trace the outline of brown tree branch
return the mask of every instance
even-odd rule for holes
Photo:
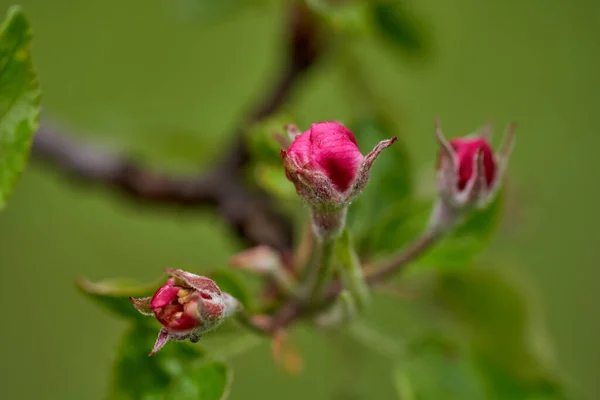
[[[301,78],[316,62],[320,54],[320,36],[314,16],[302,3],[290,2],[290,33],[287,39],[287,57],[283,72],[273,90],[237,130],[234,135],[235,143],[207,174],[183,178],[169,176],[150,170],[121,154],[102,151],[95,147],[77,141],[68,135],[43,125],[34,137],[32,152],[34,158],[54,166],[70,177],[84,183],[114,188],[131,198],[144,203],[159,203],[187,207],[215,207],[224,220],[234,228],[239,236],[251,244],[266,244],[282,251],[289,251],[292,243],[292,229],[289,221],[274,210],[266,194],[247,188],[243,178],[243,169],[250,159],[243,138],[244,127],[276,112],[288,101],[294,87]]]

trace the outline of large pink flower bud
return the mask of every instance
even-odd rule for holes
[[[154,354],[164,346],[168,340],[184,340],[188,339],[193,342],[197,342],[202,334],[218,327],[224,318],[230,315],[238,309],[238,302],[227,293],[223,293],[211,279],[193,274],[180,270],[165,270],[171,277],[163,286],[159,288],[153,296],[131,300],[136,309],[145,315],[152,315],[163,325],[156,343],[150,355]]]
[[[306,201],[311,208],[315,231],[319,237],[334,237],[338,235],[345,223],[347,206],[366,186],[372,166],[382,150],[394,143],[397,138],[381,141],[365,158],[359,150],[354,135],[342,124],[335,122],[321,122],[311,125],[310,129],[301,134],[293,124],[288,127],[288,133],[294,140],[287,149],[281,151],[286,176],[293,183],[299,196]]]
[[[438,188],[442,199],[451,209],[458,210],[483,207],[488,204],[499,187],[503,177],[514,140],[514,124],[511,124],[505,136],[503,145],[498,153],[494,153],[488,141],[488,127],[478,135],[473,135],[457,138],[447,141],[442,132],[437,119],[436,122],[436,133],[440,148],[438,163]]]
[[[314,209],[325,209],[330,210],[347,206],[364,188],[368,180],[371,167],[375,160],[383,150],[392,144],[396,138],[380,142],[367,156],[363,156],[359,149],[355,138],[351,131],[341,124],[336,122],[319,122],[311,125],[310,129],[300,134],[293,125],[287,130],[293,137],[293,143],[281,153],[283,159],[287,178],[294,183],[298,194]]]

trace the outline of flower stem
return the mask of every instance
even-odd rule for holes
[[[357,308],[360,312],[368,306],[370,299],[369,290],[365,280],[360,261],[352,245],[350,235],[347,229],[344,229],[337,243],[336,252],[342,266],[341,273],[343,285],[350,293],[353,297]]]
[[[460,222],[462,215],[458,214],[440,200],[434,207],[432,211],[432,215],[428,226],[420,236],[399,251],[398,254],[382,264],[367,276],[366,280],[369,285],[377,284],[386,280],[393,275],[405,268],[408,264],[421,256],[449,232],[453,228]]]
[[[314,208],[311,210],[311,214],[313,230],[319,239],[324,240],[331,238],[335,239],[340,235],[345,226],[347,211],[347,207],[335,208],[337,209],[327,210]]]
[[[279,289],[289,297],[296,297],[298,290],[296,282],[293,276],[282,266],[271,271],[271,275]]]
[[[323,290],[332,271],[332,263],[336,237],[332,236],[326,236],[319,239],[317,243],[317,253],[315,261],[307,281],[308,287],[308,298],[310,302],[318,302],[322,295]]]

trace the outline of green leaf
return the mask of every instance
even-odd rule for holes
[[[31,143],[32,137],[38,126],[39,112],[40,88],[30,55],[30,46],[32,35],[29,24],[20,8],[14,5],[9,11],[6,19],[0,28],[0,209],[4,205],[26,163]]]
[[[476,368],[467,357],[450,347],[442,346],[428,346],[413,354],[397,367],[394,373],[394,381],[399,397],[403,400],[481,400],[486,398],[484,384]]]
[[[227,366],[220,362],[210,362],[201,365],[193,369],[188,373],[184,373],[174,382],[169,391],[167,398],[169,400],[216,400],[227,399],[233,375]]]
[[[107,398],[111,400],[163,400],[172,399],[185,400],[189,399],[210,400],[226,399],[232,379],[232,375],[226,365],[220,362],[207,361],[199,346],[193,346],[186,343],[170,343],[153,356],[148,358],[148,354],[156,339],[157,331],[136,323],[125,335],[119,349],[113,372],[112,380]]]
[[[482,210],[477,210],[471,213],[463,223],[456,228],[419,261],[419,265],[447,269],[452,269],[461,268],[469,265],[475,256],[481,252],[489,242],[499,223],[503,207],[503,196],[501,191],[488,207]]]
[[[364,191],[351,206],[348,223],[360,253],[365,254],[377,253],[380,249],[380,242],[373,240],[373,234],[386,235],[380,229],[387,219],[391,210],[397,209],[400,204],[406,209],[412,195],[413,185],[411,177],[411,168],[408,153],[401,140],[397,140],[394,144],[384,151],[374,164],[371,172],[369,181]],[[351,129],[355,135],[363,153],[368,153],[367,144],[374,145],[378,142],[396,135],[391,123],[383,117],[369,117],[361,120],[352,125]],[[401,225],[409,216],[408,212],[401,221],[395,221]]]
[[[499,223],[502,212],[503,198],[502,193],[500,193],[485,210],[476,210],[469,215],[464,222],[449,233],[430,249],[424,256],[417,260],[412,268],[450,270],[461,269],[472,264],[474,259],[488,244]],[[371,235],[367,235],[367,247],[375,255],[388,255],[397,251],[421,234],[427,225],[433,205],[433,201],[408,201],[400,203],[381,213],[381,217],[378,222],[371,230]]]
[[[546,339],[526,295],[527,291],[512,280],[495,270],[479,268],[443,273],[440,277],[434,290],[436,302],[452,319],[453,326],[470,345],[477,365],[485,375],[489,392],[492,399],[558,399],[565,398],[563,386],[555,371],[552,357],[544,346]]]
[[[126,333],[119,347],[113,371],[113,375],[107,399],[113,400],[146,399],[162,399],[173,379],[173,375],[181,369],[181,364],[201,356],[196,350],[188,351],[190,346],[185,347],[171,344],[166,346],[152,358],[147,356],[152,348],[158,331],[136,324]]]
[[[386,0],[372,0],[370,10],[373,26],[380,36],[397,49],[408,55],[415,56],[422,56],[429,51],[429,44],[425,36],[424,29],[416,22],[415,18],[400,1]]]
[[[134,281],[127,279],[112,279],[96,282],[92,282],[83,278],[76,281],[76,285],[80,291],[109,311],[121,317],[137,319],[135,320],[151,321],[148,317],[141,315],[133,306],[128,297],[142,297],[151,296],[167,280],[162,276],[159,282],[147,284],[140,284]]]

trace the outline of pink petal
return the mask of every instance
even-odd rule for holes
[[[310,140],[311,131],[309,130],[297,136],[296,136],[293,142],[285,152],[286,153],[282,152],[282,156],[286,156],[290,158],[293,162],[297,168],[302,168],[310,164],[311,145]]]
[[[477,138],[473,139],[465,138],[457,138],[450,141],[450,144],[455,151],[458,164],[458,189],[463,190],[474,174],[474,162],[477,152],[481,149],[483,157],[483,164],[487,187],[492,186],[496,173],[496,166],[492,149],[488,143],[484,138]]]
[[[177,294],[180,288],[174,286],[174,279],[169,279],[166,284],[159,288],[152,298],[150,303],[150,307],[154,310],[161,308],[171,303],[175,299],[177,298]]]
[[[360,164],[363,159],[363,156],[358,148],[355,138],[351,131],[339,123],[329,122],[324,122],[311,125],[311,144],[312,162],[322,170],[331,180],[334,185],[342,192],[346,191],[354,179],[358,170]]]

